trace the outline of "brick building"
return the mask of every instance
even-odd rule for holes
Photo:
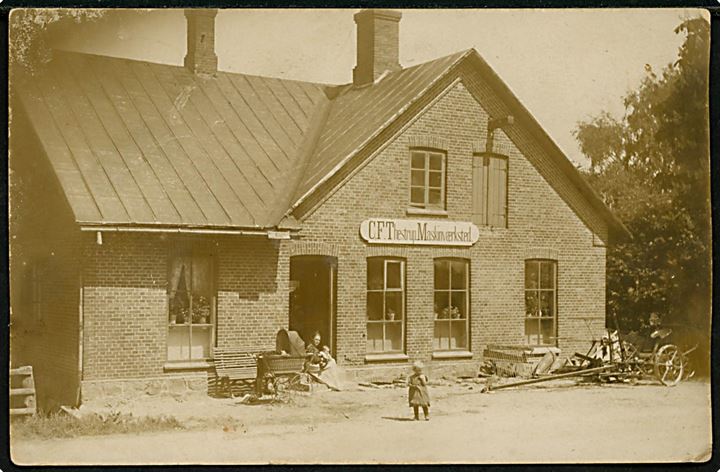
[[[317,329],[341,366],[359,375],[390,376],[416,358],[427,362],[432,370],[474,371],[488,343],[555,347],[568,354],[585,347],[588,338],[603,328],[605,317],[605,261],[607,244],[627,233],[541,127],[474,49],[404,69],[399,63],[399,12],[372,9],[355,14],[359,44],[352,84],[331,86],[218,71],[214,47],[214,10],[188,11],[188,47],[184,67],[58,51],[45,71],[14,81],[11,157],[12,305],[14,362],[35,365],[41,397],[68,405],[98,394],[189,387],[204,390],[215,345],[255,351],[272,349],[278,328],[297,330],[306,341]]]

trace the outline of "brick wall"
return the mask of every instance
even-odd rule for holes
[[[84,380],[162,376],[166,364],[168,259],[171,250],[178,238],[170,236],[124,233],[105,233],[102,245],[96,245],[93,237],[85,240],[84,303]],[[282,245],[266,238],[239,236],[182,238],[188,243],[206,247],[214,254],[217,295],[217,345],[252,351],[274,349],[276,331],[287,327],[288,283],[287,255],[281,263]]]
[[[495,140],[496,146],[509,156],[508,229],[481,229],[480,239],[472,248],[462,249],[423,247],[406,247],[407,271],[407,354],[413,358],[430,359],[433,333],[433,257],[448,255],[469,258],[471,262],[471,347],[477,359],[486,343],[524,343],[524,260],[549,249],[558,253],[558,310],[560,347],[569,353],[586,348],[587,343],[604,323],[605,297],[605,248],[593,245],[593,233],[538,170],[538,166],[552,166],[547,156],[521,140],[514,141],[500,131]],[[366,258],[383,250],[369,247],[359,236],[359,226],[363,220],[373,217],[407,218],[409,143],[431,136],[447,143],[447,220],[471,220],[472,152],[486,137],[488,113],[460,81],[323,202],[303,217],[301,238],[334,244],[340,248],[338,271],[338,357],[341,362],[358,365],[365,361]],[[490,100],[489,91],[473,84],[482,104]],[[590,331],[581,317],[592,317]],[[388,256],[398,249],[387,247]]]

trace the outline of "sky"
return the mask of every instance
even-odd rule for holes
[[[584,166],[588,164],[572,134],[578,123],[606,110],[618,118],[623,114],[622,97],[641,83],[647,64],[657,71],[676,59],[684,36],[673,33],[675,28],[685,17],[700,15],[700,11],[691,9],[521,10],[417,10],[403,10],[400,26],[400,61],[403,66],[410,66],[474,47],[492,67],[574,163]],[[216,20],[216,50],[220,70],[334,84],[351,82],[355,60],[355,10],[344,9],[312,10],[271,9],[261,10],[220,10]],[[185,19],[182,10],[116,10],[95,21],[75,25],[53,37],[53,46],[62,49],[180,65],[185,54]]]

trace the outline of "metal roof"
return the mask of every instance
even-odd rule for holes
[[[577,189],[615,231],[627,235],[627,231],[520,102],[477,52],[471,49],[388,74],[368,86],[333,86],[224,72],[206,77],[195,75],[182,67],[77,53],[58,52],[46,72],[18,84],[19,95],[62,186],[78,223],[88,226],[118,225],[187,228],[270,228],[293,224],[291,210],[323,185],[357,153],[441,81],[466,61],[484,77],[543,145]]]
[[[287,179],[297,171],[297,158],[314,110],[328,100],[321,85],[310,83],[220,72],[213,78],[198,77],[181,67],[59,51],[46,72],[20,84],[21,98],[79,224],[168,225],[210,227],[271,227],[277,224],[276,215],[284,213],[287,197]]]

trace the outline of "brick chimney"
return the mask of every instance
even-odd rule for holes
[[[386,71],[396,71],[401,69],[399,61],[399,24],[401,17],[401,13],[393,10],[370,9],[360,11],[353,16],[357,27],[357,62],[353,72],[353,83],[357,86],[368,84],[373,82]]]
[[[184,61],[184,66],[193,73],[200,74],[214,74],[217,70],[217,57],[214,50],[215,40],[215,18],[217,14],[217,9],[186,9],[185,14],[187,22],[187,51]]]

